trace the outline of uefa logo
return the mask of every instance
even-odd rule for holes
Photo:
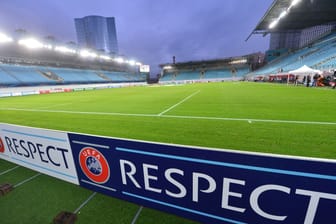
[[[85,147],[80,151],[79,156],[79,160],[80,166],[85,175],[92,181],[99,184],[103,184],[103,183],[107,182],[110,176],[110,171],[108,163],[104,156],[101,152],[96,149],[92,147]]]
[[[0,139],[0,153],[4,153],[5,150],[4,145],[1,138]]]

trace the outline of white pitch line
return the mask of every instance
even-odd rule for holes
[[[164,115],[161,117],[172,118],[190,119],[194,119],[213,120],[218,120],[237,121],[257,122],[272,123],[280,123],[299,124],[304,124],[323,125],[336,125],[336,122],[325,122],[309,121],[305,121],[285,120],[280,120],[264,119],[260,119],[240,118],[233,118],[217,117],[213,117],[193,116],[188,116],[168,115]]]
[[[0,176],[12,171],[20,167],[21,166],[16,166],[12,168],[7,170],[0,173]]]
[[[79,212],[91,199],[95,196],[97,192],[95,192],[89,196],[78,208],[74,211],[75,214]]]
[[[158,115],[152,114],[141,114],[123,113],[105,112],[99,112],[81,111],[76,111],[58,110],[49,110],[39,109],[35,109],[11,108],[0,108],[0,110],[15,111],[35,112],[56,113],[75,114],[79,114],[96,115],[100,115],[119,116],[127,116],[146,117],[155,117]]]
[[[201,91],[199,90],[190,95],[185,98],[179,102],[172,106],[162,112],[157,115],[160,116],[161,116],[169,111],[183,103],[194,96],[195,95],[199,93]]]
[[[131,224],[135,224],[143,208],[143,206],[140,206],[138,210],[131,223]]]
[[[37,177],[41,175],[41,173],[39,173],[35,175],[19,183],[15,185],[14,184],[14,188],[16,188],[22,185],[27,182],[28,182]]]
[[[279,123],[298,124],[321,125],[336,125],[336,122],[329,122],[307,121],[284,120],[261,119],[243,118],[235,118],[217,117],[195,116],[190,116],[168,115],[163,115],[159,116],[158,114],[140,114],[124,113],[102,112],[95,112],[75,111],[53,110],[26,109],[12,108],[0,108],[0,110],[15,111],[37,112],[50,113],[55,113],[76,114],[95,115],[118,116],[122,116],[145,117],[158,117],[169,118],[188,119],[211,120],[235,121],[242,121],[247,122],[245,121],[272,123]]]

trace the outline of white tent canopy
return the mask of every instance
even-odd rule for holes
[[[288,72],[289,74],[300,75],[308,75],[321,74],[322,72],[323,71],[313,69],[309,67],[306,65],[303,66],[295,70],[290,71]]]

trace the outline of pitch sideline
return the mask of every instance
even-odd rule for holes
[[[141,117],[158,117],[163,118],[186,119],[210,120],[235,121],[241,121],[250,123],[254,122],[273,123],[282,123],[295,124],[318,125],[336,125],[336,122],[330,122],[308,121],[287,120],[265,119],[243,118],[214,117],[200,116],[189,116],[175,115],[153,114],[141,114],[125,113],[103,112],[76,111],[60,110],[54,110],[34,109],[12,108],[0,108],[0,110],[7,111],[17,111],[32,112],[53,113],[76,114],[95,115],[118,116]]]

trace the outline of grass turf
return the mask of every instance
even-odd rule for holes
[[[336,107],[335,102],[336,90],[253,83],[235,83],[196,84],[183,86],[142,87],[76,92],[57,94],[7,98],[0,98],[0,122],[76,132],[170,143],[272,153],[336,159],[335,145],[336,121],[335,117]],[[58,210],[66,208],[74,210],[91,194],[75,186],[44,176],[39,176],[0,200],[0,206],[1,216],[10,223],[45,223],[56,215]],[[82,210],[77,223],[92,223],[95,216],[101,223],[130,223],[139,206],[97,194]],[[139,217],[139,223],[155,223],[159,217],[161,223],[186,223],[186,220],[145,208]],[[21,208],[23,222],[10,218],[13,213],[8,210],[17,207],[16,202],[20,200],[25,207],[32,196],[39,203],[51,204],[50,209],[41,208],[31,211]],[[15,183],[31,176],[33,172],[20,168],[7,174],[0,176],[0,183],[7,181]],[[0,161],[0,173],[10,167],[7,162]],[[43,185],[42,198],[34,196],[38,187]],[[69,192],[63,197],[52,197],[63,192]],[[310,123],[308,122],[329,122],[329,124]],[[304,123],[294,123],[301,120]],[[28,191],[22,195],[21,191]],[[66,203],[71,200],[75,203]]]

